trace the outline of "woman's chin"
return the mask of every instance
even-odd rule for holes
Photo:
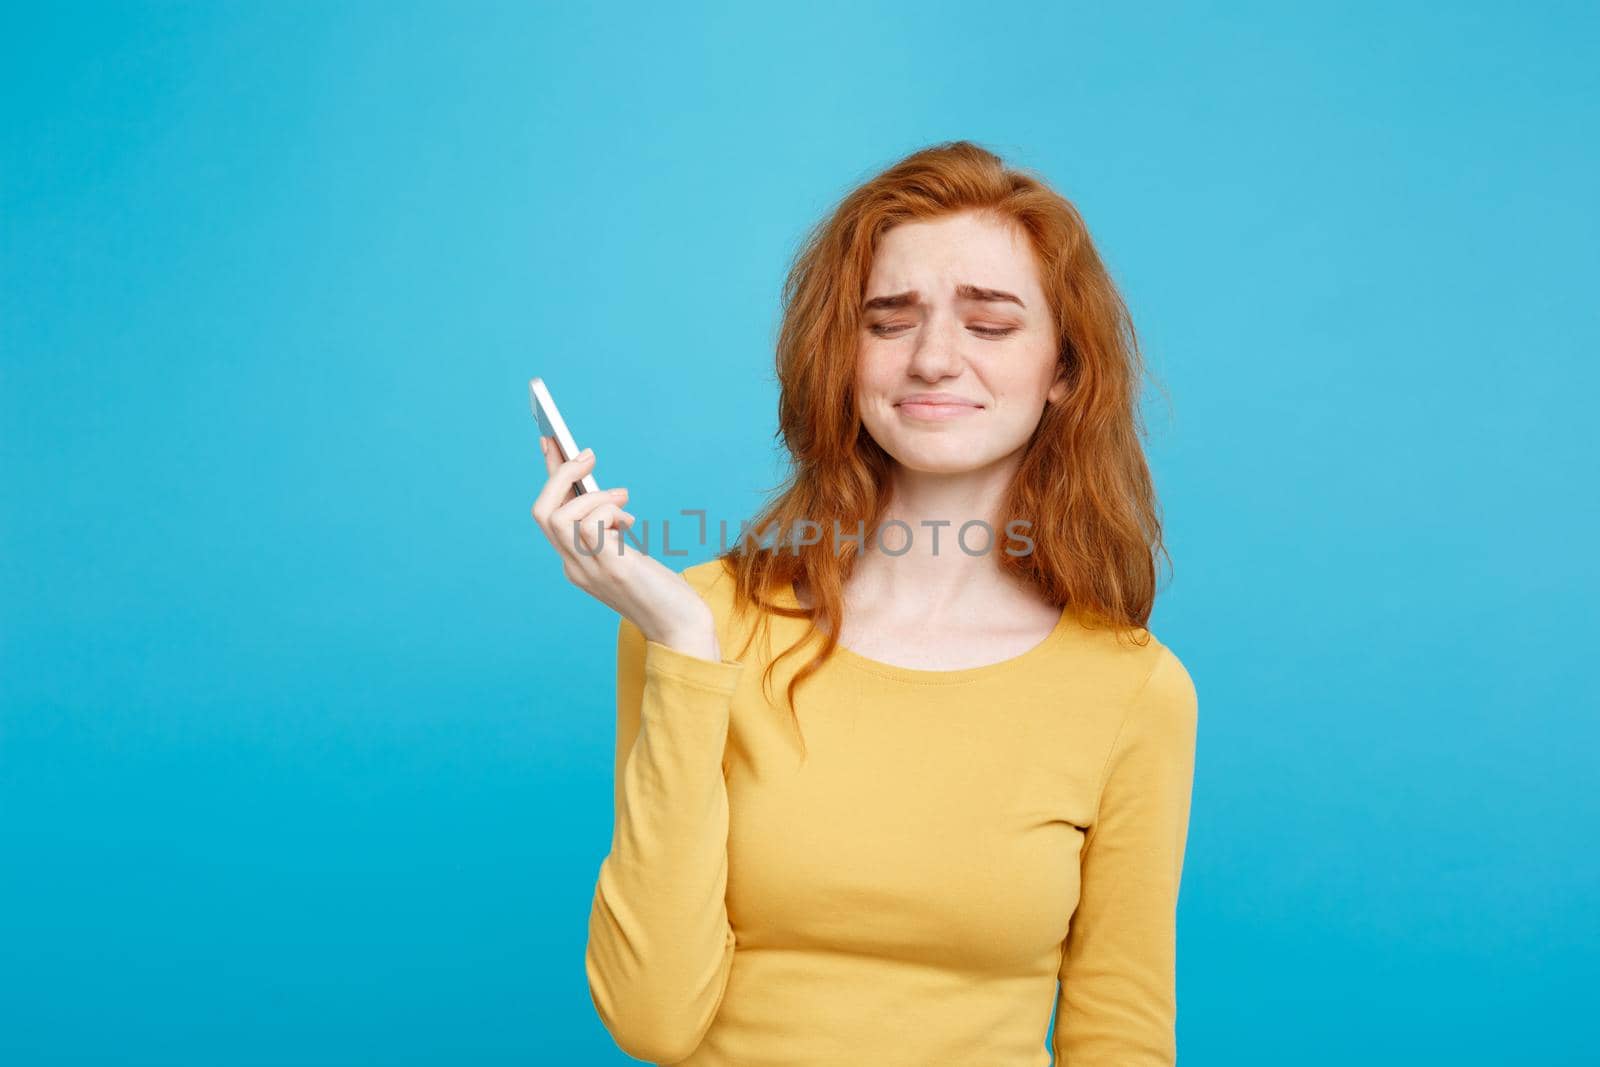
[[[959,475],[982,469],[986,464],[975,460],[975,450],[970,448],[958,449],[907,448],[891,454],[903,469],[921,474],[940,475]]]

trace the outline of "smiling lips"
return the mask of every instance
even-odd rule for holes
[[[956,394],[939,392],[913,394],[897,401],[894,407],[908,417],[921,420],[942,420],[975,414],[983,409],[981,404]]]

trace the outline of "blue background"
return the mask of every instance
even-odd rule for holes
[[[0,461],[4,498],[0,575],[0,1061],[18,1064],[623,1063],[590,1005],[582,966],[590,893],[609,842],[614,613],[569,586],[527,512],[543,479],[525,380],[546,374],[606,485],[629,485],[636,515],[750,517],[779,473],[771,357],[782,274],[801,235],[845,190],[917,146],[965,136],[1042,173],[1079,205],[1134,310],[1156,378],[1146,408],[1175,569],[1151,624],[1196,678],[1203,715],[1180,940],[1180,1039],[1185,1064],[1592,1064],[1600,1041],[1582,1021],[1600,977],[1596,841],[1596,451],[1600,30],[1591,5],[1141,5],[1113,13],[1081,5],[855,4],[797,6],[292,4],[10,5],[0,24]],[[678,537],[685,566],[716,550]]]

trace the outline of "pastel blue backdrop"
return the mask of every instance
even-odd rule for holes
[[[1203,709],[1181,917],[1179,1040],[1187,1065],[1596,1063],[1600,1041],[1585,1020],[1600,973],[1597,896],[1596,445],[1600,32],[1592,5],[1009,5],[809,5],[9,4],[0,24],[0,466],[4,502],[0,564],[0,1062],[11,1064],[623,1064],[590,1005],[582,965],[592,882],[609,842],[614,614],[569,586],[527,512],[543,479],[525,381],[548,375],[606,484],[631,486],[636,515],[750,516],[780,473],[771,357],[782,274],[801,234],[848,188],[917,146],[969,137],[1046,176],[1079,205],[1134,310],[1154,372],[1146,412],[1174,567],[1151,626],[1190,666]],[[715,551],[683,538],[683,566]]]

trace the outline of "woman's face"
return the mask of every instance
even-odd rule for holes
[[[1023,449],[1038,424],[1046,403],[1064,396],[1067,384],[1058,377],[1058,349],[1055,328],[1040,285],[1031,245],[1024,232],[970,212],[931,221],[900,223],[880,238],[866,290],[855,380],[859,415],[874,440],[904,468],[927,473],[961,473],[985,468]],[[949,403],[916,402],[921,394],[948,394]]]

